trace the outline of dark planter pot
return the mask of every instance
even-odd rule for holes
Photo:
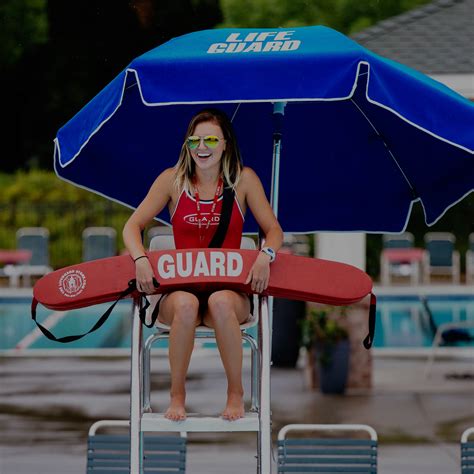
[[[345,391],[348,377],[350,345],[348,340],[343,340],[329,346],[321,343],[315,343],[315,349],[316,365],[319,372],[320,389],[322,393],[329,394],[343,394]]]
[[[274,298],[273,309],[272,353],[272,361],[274,367],[287,367],[292,368],[296,367],[299,354],[301,329],[299,323],[305,316],[306,312],[306,302],[279,298]]]

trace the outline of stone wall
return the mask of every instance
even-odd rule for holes
[[[368,333],[368,322],[370,297],[367,298],[358,303],[346,307],[345,316],[341,316],[337,307],[334,313],[330,316],[335,318],[348,330],[350,343],[349,374],[347,385],[347,389],[370,389],[372,386],[372,351],[364,349],[363,342]],[[314,364],[314,355],[311,351],[306,354],[305,373],[306,382],[308,387],[314,389],[319,388],[319,380],[317,370]],[[319,305],[318,304],[308,303],[308,310]]]

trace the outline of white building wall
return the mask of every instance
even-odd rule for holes
[[[366,270],[366,237],[365,233],[344,233],[322,232],[315,235],[315,257],[350,264],[364,271]]]

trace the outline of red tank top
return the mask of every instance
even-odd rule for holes
[[[177,249],[190,248],[207,248],[219,224],[223,198],[222,194],[219,198],[210,224],[203,241],[201,243],[199,237],[198,216],[195,198],[183,190],[179,198],[174,212],[171,217],[175,246]],[[221,248],[240,248],[244,218],[235,194],[231,218],[225,239]],[[206,230],[208,219],[210,217],[213,200],[200,200],[200,204],[202,220],[201,228]]]

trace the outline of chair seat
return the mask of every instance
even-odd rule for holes
[[[249,319],[244,323],[240,324],[240,329],[243,331],[250,328],[254,326],[258,323],[258,319],[254,315],[250,315]],[[196,327],[196,333],[214,333],[214,329],[210,327],[204,325],[200,325]],[[170,326],[157,320],[155,326],[164,332],[168,332],[170,330]]]

